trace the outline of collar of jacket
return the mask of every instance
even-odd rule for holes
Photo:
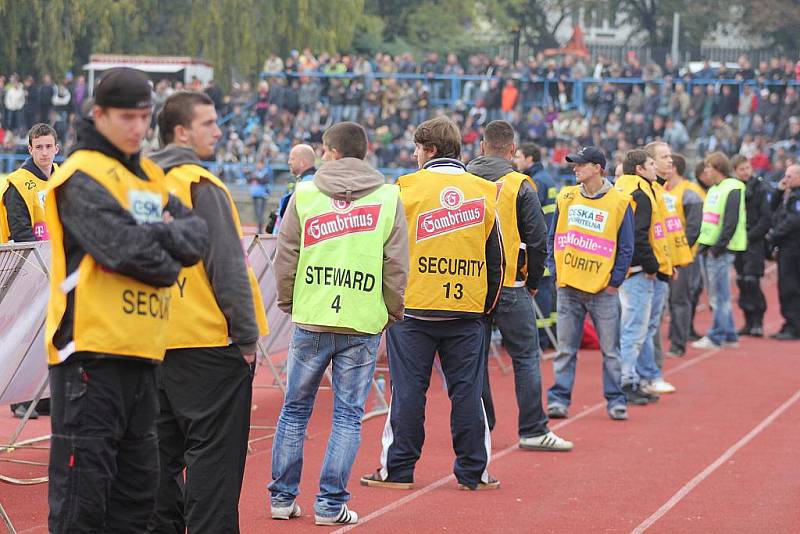
[[[35,175],[39,180],[47,181],[48,179],[35,163],[32,157],[28,157],[25,161],[20,168],[28,171]],[[51,176],[53,171],[51,166]]]
[[[544,165],[540,162],[536,162],[530,167],[522,173],[532,177],[537,173],[544,169]]]
[[[81,121],[78,128],[77,135],[78,143],[73,151],[82,150],[90,150],[97,151],[116,160],[142,180],[150,180],[141,167],[140,152],[127,156],[115,146],[104,136],[97,130],[92,119],[86,118]]]
[[[466,166],[459,160],[451,158],[435,158],[424,164],[422,168],[425,169],[439,172],[443,172],[459,170],[462,172],[466,172]]]

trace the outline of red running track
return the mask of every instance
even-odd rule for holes
[[[612,422],[606,415],[601,391],[599,352],[581,352],[570,420],[553,421],[550,427],[560,435],[575,442],[575,450],[566,454],[523,451],[517,448],[515,399],[512,374],[503,375],[493,361],[492,382],[499,421],[493,435],[493,455],[489,470],[503,485],[497,492],[459,492],[451,474],[453,458],[449,433],[449,402],[438,377],[434,376],[428,398],[425,449],[417,468],[414,491],[395,491],[358,486],[358,477],[377,468],[383,417],[364,423],[362,447],[353,470],[351,507],[363,518],[354,530],[369,532],[449,531],[502,532],[639,532],[672,533],[791,532],[800,530],[800,464],[796,445],[800,435],[800,343],[743,338],[739,350],[700,351],[691,349],[684,359],[666,359],[665,375],[679,390],[653,406],[631,407],[628,422]],[[248,462],[240,509],[243,533],[322,531],[313,525],[313,503],[331,415],[330,391],[321,391],[309,430],[300,499],[303,517],[283,522],[268,519],[266,485],[269,479],[271,440],[255,443]],[[46,533],[46,485],[19,487],[0,483],[0,498],[21,533]],[[274,389],[256,389],[253,424],[271,424],[280,409],[281,393]],[[44,468],[2,463],[0,473],[19,477],[44,475]],[[775,331],[780,325],[774,285],[768,287],[768,331]],[[31,423],[25,437],[47,433],[47,418]],[[8,436],[15,425],[9,414],[0,414],[0,435]],[[46,460],[44,451],[16,451],[11,457]],[[552,384],[551,364],[543,363],[543,387]],[[264,368],[256,378],[260,386],[272,382]],[[698,316],[698,325],[707,328],[710,318],[706,311]],[[329,533],[350,530],[327,527]],[[265,433],[253,430],[252,438]]]

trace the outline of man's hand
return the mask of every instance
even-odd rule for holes
[[[169,212],[170,211],[164,210],[162,213],[162,219],[164,223],[169,223],[173,221],[174,219]]]
[[[656,277],[657,273],[645,273],[645,275],[646,279],[650,280],[654,280]]]
[[[605,292],[610,293],[608,294],[614,295],[618,294],[619,288],[612,286],[608,286],[605,288]]]
[[[535,297],[538,292],[538,289],[534,289],[528,288],[528,292],[531,297]]]
[[[247,364],[252,365],[256,360],[256,356],[255,352],[250,354],[243,354],[243,358]]]

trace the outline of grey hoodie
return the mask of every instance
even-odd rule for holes
[[[404,293],[407,283],[409,265],[408,232],[402,203],[398,201],[392,230],[383,248],[383,297],[389,316],[387,327],[404,316]],[[324,163],[314,176],[313,183],[324,195],[349,201],[359,199],[371,193],[386,182],[382,175],[362,160],[355,158],[343,158]],[[292,313],[292,302],[301,241],[301,226],[296,207],[297,195],[292,195],[281,224],[274,265],[277,288],[279,308],[287,313]],[[298,325],[310,331],[321,332],[354,333],[351,329],[305,324]]]
[[[525,286],[532,290],[537,289],[539,281],[543,273],[547,256],[547,228],[538,195],[529,181],[525,180],[521,185],[517,198],[517,221],[515,221],[522,242],[526,247],[526,253],[519,252],[516,264],[516,281],[525,281]],[[490,181],[495,182],[514,170],[509,161],[503,158],[494,156],[481,156],[471,161],[467,166],[467,171]],[[511,268],[513,264],[513,258],[507,258],[507,268]],[[501,233],[505,230],[501,226]]]
[[[235,225],[227,193],[207,180],[202,180],[191,187],[191,195],[194,213],[204,220],[208,226],[209,242],[203,261],[205,269],[218,304],[227,321],[229,334],[232,341],[238,345],[243,354],[253,354],[259,337],[258,327],[252,305],[253,297],[239,235]],[[150,155],[151,159],[167,173],[173,168],[187,164],[202,165],[193,149],[173,145],[169,145],[163,149]]]

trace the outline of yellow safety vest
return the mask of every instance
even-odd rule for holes
[[[527,181],[531,183],[529,176],[513,171],[500,178],[496,183],[498,188],[497,215],[500,221],[504,250],[504,255],[506,259],[506,268],[503,283],[503,287],[517,287],[524,286],[525,280],[517,282],[516,277],[520,254],[527,259],[526,246],[521,240],[517,218],[517,202],[518,194],[523,182]],[[523,262],[523,273],[527,276],[527,262]]]
[[[670,195],[675,198],[674,199],[678,217],[679,217],[683,225],[685,232],[686,222],[685,209],[683,201],[684,192],[689,189],[697,193],[703,201],[705,198],[705,191],[699,185],[689,181],[690,180],[683,179],[674,187],[665,194]],[[696,256],[699,245],[700,244],[696,243],[691,247],[692,257]],[[666,195],[664,199],[667,200]]]
[[[232,342],[229,336],[227,320],[217,302],[214,292],[202,261],[181,271],[177,283],[171,287],[171,309],[166,349],[227,346]],[[186,164],[171,169],[166,175],[166,183],[169,191],[183,202],[188,207],[192,208],[191,186],[205,179],[224,191],[229,201],[234,221],[240,240],[243,236],[238,211],[227,187],[217,177],[201,166],[193,164]],[[258,283],[252,268],[248,264],[247,268],[253,299],[253,309],[259,329],[259,335],[263,337],[269,333],[264,304]]]
[[[650,201],[652,210],[649,237],[649,242],[659,265],[658,272],[668,276],[672,275],[672,266],[662,211],[659,203],[656,199],[653,188],[647,180],[637,175],[623,175],[617,179],[615,186],[617,190],[632,197],[633,192],[640,188],[646,194]],[[631,204],[635,213],[636,207],[636,201],[631,197]]]
[[[31,222],[32,229],[37,241],[49,240],[49,236],[45,219],[44,206],[45,191],[48,185],[48,181],[42,180],[27,169],[19,168],[6,178],[5,184],[0,185],[0,233],[0,243],[10,240],[10,228],[8,224],[8,217],[7,210],[2,200],[9,186],[14,186],[22,197],[27,207]],[[58,166],[54,164],[54,170],[58,170]]]
[[[46,220],[52,243],[50,291],[45,337],[49,365],[61,364],[72,352],[86,351],[161,361],[164,355],[170,307],[170,289],[154,287],[131,278],[108,270],[97,263],[89,253],[85,254],[76,271],[67,276],[64,243],[64,231],[58,212],[56,190],[79,170],[99,183],[141,224],[161,221],[163,209],[169,199],[162,170],[151,161],[142,158],[141,165],[149,180],[142,180],[127,169],[117,160],[96,151],[80,150],[71,155],[51,178],[46,197]],[[74,290],[73,339],[66,347],[58,348],[54,345],[54,337],[63,320],[67,305],[67,294]]]
[[[553,251],[556,268],[556,282],[559,287],[570,287],[591,293],[598,293],[608,286],[616,259],[618,233],[631,200],[629,196],[613,189],[601,197],[592,199],[584,197],[580,192],[580,186],[569,186],[562,189],[557,198],[558,214],[554,238]]]
[[[682,202],[682,198],[676,198],[673,194],[669,193],[659,183],[654,183],[653,188],[658,203],[663,216],[670,256],[673,267],[682,267],[691,264],[693,260],[693,255],[685,234],[685,217],[683,213]]]
[[[399,178],[397,182],[408,225],[410,256],[410,273],[405,299],[407,313],[420,310],[484,313],[488,288],[485,246],[495,221],[497,185],[468,173],[453,175],[424,169]]]

